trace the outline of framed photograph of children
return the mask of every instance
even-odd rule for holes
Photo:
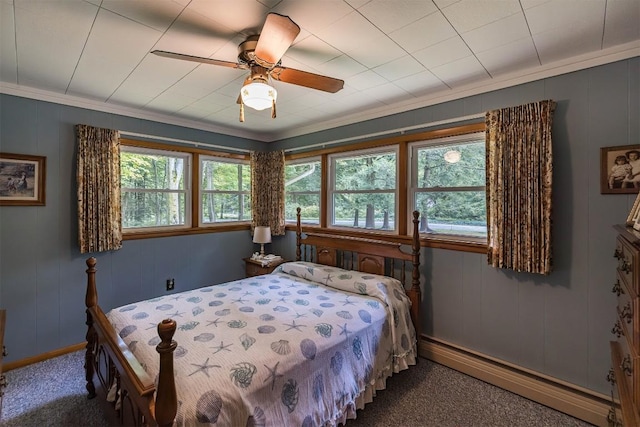
[[[0,205],[26,206],[35,205],[45,205],[45,187],[46,157],[28,155],[5,153],[0,153]]]
[[[600,155],[601,159],[601,194],[631,194],[640,192],[640,144],[634,145],[606,147],[602,147]]]

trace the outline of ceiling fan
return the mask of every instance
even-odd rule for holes
[[[272,111],[272,118],[276,117],[275,105],[278,92],[269,83],[269,79],[275,80],[332,93],[342,90],[344,84],[343,80],[285,67],[281,65],[281,58],[294,41],[300,31],[300,27],[287,16],[269,12],[260,34],[250,36],[238,46],[238,62],[233,62],[157,50],[150,52],[160,56],[251,71],[245,80],[237,101],[240,105],[240,121],[244,122],[244,104],[257,110],[261,110],[271,107]]]

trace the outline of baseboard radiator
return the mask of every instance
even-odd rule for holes
[[[608,415],[612,406],[611,398],[547,376],[498,360],[428,336],[423,335],[419,347],[419,354],[423,357],[526,398],[597,426],[609,427]]]

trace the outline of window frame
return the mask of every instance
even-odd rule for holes
[[[409,157],[407,181],[408,180],[407,214],[410,221],[414,208],[416,194],[421,193],[432,192],[438,188],[442,188],[441,192],[480,190],[484,191],[486,196],[486,185],[478,186],[460,186],[417,188],[418,174],[418,153],[420,149],[427,148],[436,148],[462,144],[472,142],[478,142],[478,139],[484,139],[484,131],[478,131],[457,135],[446,136],[419,141],[415,141],[408,144],[408,151]],[[487,238],[461,234],[434,233],[420,232],[421,236],[432,239],[447,241],[467,241],[471,243],[487,243]],[[486,162],[485,164],[485,174],[486,172]]]
[[[318,162],[320,170],[320,183],[318,192],[319,204],[319,217],[317,223],[302,220],[301,223],[319,227],[322,223],[323,209],[323,189],[326,188],[324,181],[325,181],[326,171],[326,167],[323,167],[323,163],[322,156],[313,156],[311,157],[306,157],[293,160],[285,160],[285,167],[300,164],[313,163]],[[285,222],[290,224],[296,222],[296,219],[286,220],[286,200],[289,192],[286,189],[286,181],[285,184]],[[315,194],[316,192],[292,192],[298,194]]]
[[[250,221],[217,223],[213,225],[201,226],[199,222],[200,214],[199,209],[200,197],[199,199],[200,156],[208,156],[250,162],[249,154],[234,153],[208,150],[197,147],[186,146],[121,138],[120,143],[121,147],[139,147],[154,150],[171,152],[188,153],[192,155],[191,164],[189,201],[191,222],[189,227],[174,229],[147,228],[144,230],[132,231],[132,229],[123,229],[123,240],[133,240],[207,233],[245,230],[250,227]]]
[[[202,210],[203,197],[205,193],[212,194],[235,194],[239,195],[241,201],[240,208],[243,212],[244,200],[242,199],[246,196],[251,197],[251,182],[247,191],[240,190],[236,191],[220,190],[205,190],[199,186],[202,181],[202,163],[205,161],[213,161],[221,163],[225,163],[239,165],[245,165],[249,167],[249,180],[251,179],[250,160],[243,160],[231,159],[227,157],[222,157],[215,155],[198,155],[198,205],[198,223],[199,227],[208,228],[228,224],[248,224],[251,222],[251,218],[238,220],[215,222],[204,222],[204,214]],[[243,184],[239,182],[240,186]]]
[[[163,193],[172,194],[182,194],[184,198],[184,224],[172,225],[164,225],[140,227],[122,227],[123,234],[129,234],[148,233],[154,231],[176,231],[191,228],[192,221],[190,197],[191,176],[192,170],[193,157],[191,153],[180,152],[171,150],[155,149],[146,148],[137,146],[121,145],[120,152],[124,152],[133,153],[141,155],[154,155],[182,159],[184,163],[183,170],[184,189],[170,189],[164,188],[142,189],[133,188],[126,191],[133,193],[150,194],[159,194]],[[126,190],[121,187],[121,194]]]
[[[327,162],[328,171],[327,172],[327,202],[326,219],[328,228],[348,230],[363,230],[385,234],[389,234],[398,235],[399,195],[399,183],[401,179],[399,163],[400,151],[398,145],[386,145],[384,146],[354,150],[347,150],[328,155]],[[335,225],[335,216],[334,195],[342,193],[385,194],[392,193],[394,201],[394,225],[393,229],[386,230],[378,229],[370,229],[362,227],[355,227]],[[395,156],[395,188],[391,190],[335,190],[336,181],[335,177],[336,173],[336,161],[347,158],[354,158],[378,154],[393,153]]]
[[[311,231],[313,230],[327,234],[337,234],[358,237],[368,237],[407,244],[411,244],[412,220],[412,209],[408,208],[409,153],[408,146],[412,142],[485,131],[485,122],[468,123],[445,127],[435,127],[429,130],[413,133],[402,134],[378,139],[367,140],[306,151],[286,153],[286,162],[316,156],[321,156],[323,168],[323,175],[327,173],[328,156],[335,153],[385,146],[395,145],[399,148],[398,165],[399,180],[397,184],[399,193],[397,206],[399,210],[396,218],[398,234],[381,233],[372,230],[349,228],[342,228],[338,229],[327,226],[327,203],[328,192],[326,188],[328,177],[324,177],[321,184],[323,187],[320,200],[324,200],[321,217],[320,227],[308,226],[304,227]],[[430,236],[422,234],[420,238],[421,246],[435,248],[439,248],[474,253],[486,253],[487,247],[487,241],[478,241],[473,239],[457,238],[444,239],[439,236]],[[295,230],[294,224],[289,224],[286,229]]]

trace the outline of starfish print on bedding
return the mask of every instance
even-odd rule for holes
[[[208,321],[207,327],[208,326],[214,325],[217,329],[218,323],[220,323],[220,319],[218,317],[216,320],[212,321]]]
[[[214,349],[216,349],[217,350],[213,353],[214,355],[223,350],[230,352],[232,351],[227,348],[234,344],[232,344],[224,345],[223,341],[221,341],[220,345],[216,347],[211,347]]]
[[[241,304],[245,303],[246,300],[243,300],[241,296],[240,298],[232,300],[234,301],[232,302],[236,302]]]
[[[151,330],[149,329],[157,328],[158,325],[155,323],[151,323],[148,325],[151,325],[147,328],[145,329],[147,330]]]
[[[341,330],[341,331],[339,335],[346,335],[344,336],[348,338],[348,334],[351,332],[347,330],[347,325],[345,322],[344,326],[342,326],[338,325],[338,326]]]
[[[192,373],[188,375],[190,376],[193,375],[199,372],[203,372],[207,377],[210,377],[208,373],[208,369],[213,368],[221,368],[221,366],[219,365],[208,365],[209,358],[208,357],[204,363],[205,364],[200,365],[192,363],[190,364],[199,368]]]
[[[328,285],[329,282],[332,282],[332,277],[334,277],[330,274],[326,274],[328,275],[325,278],[325,285]]]
[[[306,314],[305,313],[301,314],[300,314],[296,312],[295,317],[296,319],[304,317],[306,317]]]
[[[181,316],[185,313],[184,312],[180,313],[182,312],[177,311],[173,314],[170,314],[169,317],[183,317]]]
[[[170,299],[172,299],[177,301],[178,300],[182,297],[178,295],[179,296],[175,296]]]
[[[249,291],[244,291],[246,292],[242,295],[245,296],[249,296],[253,294],[253,293]]]
[[[275,386],[275,382],[278,378],[283,377],[283,374],[279,374],[277,373],[277,369],[279,364],[279,360],[274,366],[273,368],[270,368],[266,365],[264,365],[267,370],[269,370],[269,374],[265,380],[262,382],[265,383],[270,380],[271,382],[271,390],[273,391]]]
[[[355,302],[349,300],[350,296],[346,296],[345,300],[339,301],[343,303],[343,306],[350,305],[355,305]]]
[[[276,301],[286,303],[286,298],[284,297],[281,298]]]
[[[299,286],[295,283],[296,282],[292,283],[287,287],[292,288],[296,288]]]
[[[308,326],[306,325],[300,325],[295,323],[295,320],[293,320],[291,324],[285,324],[283,325],[290,327],[285,330],[288,331],[292,329],[302,332],[299,328]]]

